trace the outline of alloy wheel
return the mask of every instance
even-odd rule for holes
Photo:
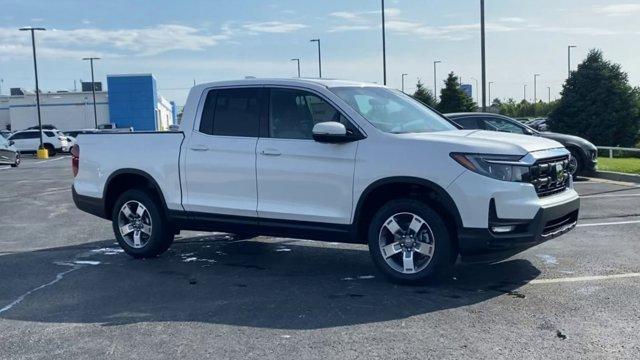
[[[435,238],[431,229],[427,223],[420,217],[412,213],[405,212],[395,214],[388,218],[383,224],[379,232],[379,244],[382,256],[387,264],[396,271],[405,274],[412,274],[417,273],[425,269],[431,262],[433,258],[435,247]]]
[[[134,200],[132,200],[125,203],[120,210],[118,217],[118,225],[121,236],[128,245],[134,248],[143,248],[148,242],[152,233],[152,220],[149,212],[143,204]]]

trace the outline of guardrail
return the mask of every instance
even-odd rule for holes
[[[617,147],[613,147],[597,146],[598,151],[599,150],[608,150],[609,156],[609,158],[613,158],[613,152],[616,151],[636,152],[640,155],[640,149],[638,148],[629,148]]]

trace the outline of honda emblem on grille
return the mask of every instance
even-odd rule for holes
[[[559,162],[555,164],[556,176],[557,181],[560,182],[564,181],[564,174],[563,167],[561,162]]]

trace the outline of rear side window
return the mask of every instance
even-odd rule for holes
[[[471,117],[463,117],[459,118],[454,118],[453,121],[460,125],[465,129],[480,129],[477,118]]]
[[[262,89],[256,88],[243,88],[241,89],[231,89],[213,90],[209,92],[205,101],[199,131],[205,134],[231,136],[258,137],[260,115],[263,103]]]

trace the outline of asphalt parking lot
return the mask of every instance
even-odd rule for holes
[[[225,234],[182,233],[168,253],[154,260],[134,260],[122,253],[114,242],[110,223],[77,210],[72,202],[70,160],[63,156],[44,161],[26,158],[18,169],[0,167],[0,358],[121,358],[311,359],[538,358],[637,358],[640,348],[640,186],[591,180],[577,182],[576,187],[583,197],[579,226],[572,232],[496,264],[459,264],[454,278],[440,286],[408,287],[390,284],[376,274],[365,246],[275,238],[235,239]]]

